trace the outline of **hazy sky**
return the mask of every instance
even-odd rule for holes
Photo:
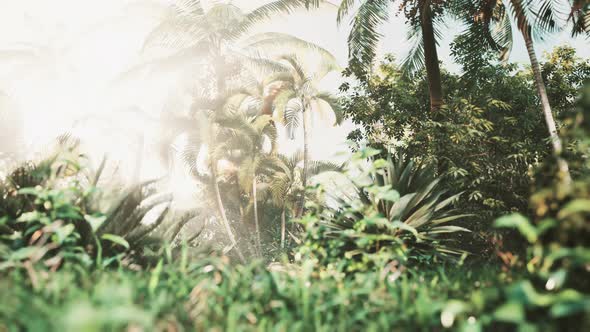
[[[266,24],[264,28],[279,29],[322,44],[336,54],[344,63],[347,57],[346,40],[349,28],[349,20],[345,20],[340,28],[335,25],[337,6],[327,6],[319,12],[309,13],[302,12],[287,18],[282,17],[274,22]],[[392,53],[401,59],[406,53],[409,44],[406,40],[407,29],[403,17],[392,15],[389,22],[379,30],[384,36],[379,46],[379,54]],[[590,42],[583,38],[571,39],[567,31],[550,38],[544,42],[540,42],[536,45],[537,51],[541,55],[558,45],[567,44],[574,46],[578,51],[579,56],[590,58]],[[441,41],[439,51],[441,59],[446,66],[453,70],[458,70],[451,57],[449,45],[457,33],[461,31],[461,26],[454,22],[449,22],[449,28],[444,33],[445,39]],[[515,32],[516,39],[510,61],[528,64],[528,56],[521,36]],[[232,2],[247,8],[253,8],[269,1],[263,0],[236,0]],[[335,4],[339,4],[341,0],[331,0]],[[396,8],[395,4],[390,8]]]
[[[140,51],[147,34],[162,20],[168,0],[0,0],[0,51],[13,50],[0,58],[0,90],[9,95],[18,106],[32,140],[42,141],[66,129],[68,120],[85,115],[107,114],[127,107],[136,106],[155,112],[160,112],[169,93],[177,87],[178,81],[174,73],[154,79],[133,81],[126,87],[113,86],[112,80],[141,60]],[[334,53],[342,66],[346,65],[348,24],[336,27],[336,6],[326,6],[321,10],[310,13],[301,10],[291,15],[281,15],[257,27],[257,31],[269,31],[286,32],[321,45]],[[394,53],[401,59],[408,47],[405,26],[402,18],[392,17],[391,21],[382,27],[383,38],[379,54]],[[320,143],[315,146],[313,153],[317,158],[326,158],[335,151],[346,149],[341,143],[352,126],[348,124],[340,128],[326,129],[323,125],[313,133]],[[564,33],[537,47],[541,54],[557,45],[568,42],[577,47],[580,55],[590,58],[590,49],[582,38],[572,42]],[[459,28],[455,26],[444,34],[446,38],[441,41],[440,58],[449,69],[456,70],[449,55],[449,43]],[[525,48],[519,38],[515,45],[512,60],[527,63]],[[262,4],[266,0],[236,0],[232,2],[248,10]],[[337,73],[326,79],[324,87],[334,89],[337,85]],[[285,143],[286,149],[293,150],[300,146],[299,141]],[[128,125],[138,126],[138,119],[129,118]],[[118,125],[124,127],[126,122],[117,121]],[[148,130],[150,124],[140,123]],[[101,133],[96,133],[97,137],[104,138]]]

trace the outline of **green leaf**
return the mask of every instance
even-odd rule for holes
[[[500,228],[514,228],[518,230],[531,244],[537,241],[538,235],[536,228],[531,224],[527,218],[522,215],[518,213],[508,215],[499,218],[495,221],[494,226]]]
[[[581,213],[590,213],[590,199],[575,199],[564,206],[559,212],[557,216],[560,220],[568,217],[574,214]]]
[[[399,229],[407,231],[410,233],[417,239],[419,238],[419,234],[415,228],[400,221],[394,221],[393,223],[392,221],[391,227],[394,229]]]
[[[494,318],[499,321],[517,323],[523,322],[525,319],[525,313],[523,305],[521,303],[510,301],[497,308],[494,314]]]
[[[93,232],[95,232],[104,222],[107,218],[107,216],[100,216],[84,215],[84,219],[89,223],[91,227]]]
[[[43,214],[37,211],[30,211],[32,212],[27,212],[22,214],[17,220],[17,222],[31,222],[39,220]]]
[[[152,271],[148,287],[149,293],[153,293],[157,286],[159,281],[160,275],[162,271],[163,265],[163,261],[164,260],[160,259],[156,267]]]
[[[30,258],[31,257],[39,250],[39,249],[40,248],[32,246],[34,247],[27,247],[21,248],[15,251],[10,255],[9,260],[12,261],[17,261]]]
[[[69,219],[76,220],[81,219],[81,215],[79,211],[73,206],[68,205],[64,208],[59,210],[56,215],[58,219]]]
[[[18,194],[22,194],[27,195],[27,194],[36,196],[39,194],[39,190],[38,190],[35,188],[23,188],[18,190]]]
[[[56,229],[55,234],[57,238],[57,243],[62,244],[67,238],[73,232],[75,228],[73,224],[68,224],[63,226]]]
[[[5,216],[0,218],[0,227],[1,225],[5,225],[9,224],[10,220],[11,219],[7,216]]]
[[[103,239],[109,241],[122,246],[126,248],[127,250],[130,247],[128,242],[122,237],[116,235],[110,234],[105,234],[100,237]]]
[[[376,169],[381,169],[387,167],[389,165],[387,160],[382,159],[378,159],[373,162],[373,167]]]
[[[578,301],[572,301],[557,303],[552,306],[550,310],[550,316],[557,318],[561,317],[570,316],[577,313],[586,311],[590,311],[590,299],[582,299]]]
[[[388,191],[380,193],[377,195],[377,199],[382,200],[390,201],[391,202],[395,202],[399,200],[400,198],[400,194],[395,190],[388,190]]]

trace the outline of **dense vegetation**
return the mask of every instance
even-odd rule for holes
[[[165,66],[185,56],[203,58],[203,83],[194,87],[191,108],[171,111],[161,117],[160,158],[163,164],[182,163],[182,173],[191,177],[202,189],[190,210],[178,208],[167,177],[146,181],[116,182],[106,178],[109,159],[92,160],[75,137],[62,134],[42,157],[22,163],[13,152],[1,154],[5,174],[0,181],[0,331],[180,331],[191,330],[268,331],[409,331],[545,331],[590,330],[590,61],[578,57],[573,47],[561,46],[537,62],[533,42],[560,29],[572,29],[576,35],[588,32],[588,3],[574,1],[569,18],[560,21],[552,1],[473,1],[361,1],[349,36],[350,60],[338,95],[319,89],[322,78],[340,69],[333,55],[322,47],[283,33],[250,34],[250,27],[276,13],[320,6],[324,1],[275,1],[247,13],[230,4],[218,4],[206,10],[196,1],[178,1],[168,17],[148,37],[143,51],[164,46],[173,54],[150,62],[149,66]],[[328,127],[349,118],[359,128],[349,134],[351,157],[343,164],[311,159],[311,125],[322,118]],[[378,25],[387,20],[391,4],[401,5],[415,44],[401,66],[392,55],[375,64]],[[467,29],[455,39],[451,49],[462,74],[449,72],[440,66],[436,52],[439,23],[451,17],[464,23]],[[515,22],[527,45],[531,67],[497,61],[511,50],[511,22]],[[303,136],[301,151],[289,156],[279,153],[279,131],[290,137]],[[356,2],[344,0],[337,18],[343,20]],[[187,143],[178,148],[179,136]]]

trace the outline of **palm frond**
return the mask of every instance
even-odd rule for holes
[[[309,58],[312,55],[318,55],[321,59],[323,67],[326,67],[328,71],[339,69],[335,56],[330,52],[324,48],[316,44],[288,34],[272,32],[258,34],[246,40],[244,44],[248,48],[261,51],[280,56],[286,53],[296,56],[299,55],[304,55]]]
[[[264,57],[259,54],[254,55],[254,56],[236,52],[231,52],[232,59],[238,64],[246,68],[251,71],[264,76],[281,73],[287,72],[289,71],[289,67],[277,61],[270,59]]]
[[[205,14],[204,8],[203,8],[200,0],[174,0],[174,9],[181,15],[201,16]]]
[[[256,24],[265,20],[270,19],[279,14],[289,14],[298,9],[303,8],[309,9],[318,7],[324,0],[274,0],[257,8],[246,14],[245,19],[241,24],[232,29],[232,35],[236,37],[242,35],[249,30]]]
[[[343,165],[340,165],[335,163],[323,161],[311,161],[309,166],[308,169],[308,176],[311,177],[318,175],[325,172],[335,172],[342,171],[343,169]]]
[[[412,26],[408,34],[407,38],[411,44],[410,49],[400,65],[405,74],[411,75],[423,69],[425,65],[424,47],[421,28],[418,26]]]
[[[341,124],[344,118],[344,112],[340,101],[337,97],[330,93],[326,92],[322,92],[317,95],[315,99],[316,99],[319,109],[320,114],[330,113],[334,114],[335,118],[334,126]]]
[[[291,99],[287,104],[285,109],[284,116],[283,120],[288,134],[290,139],[294,139],[294,135],[295,131],[301,124],[301,115],[303,110],[303,106],[298,99]]]
[[[527,34],[532,37],[532,27],[531,25],[534,21],[534,14],[531,8],[531,0],[512,0],[508,2],[508,7],[513,17],[516,22],[518,30],[525,34]]]
[[[377,45],[382,36],[378,31],[378,26],[389,20],[389,7],[392,2],[391,0],[376,0],[372,1],[364,1],[360,7],[352,21],[352,27],[348,38],[349,54],[350,59],[369,67],[376,54]]]
[[[189,0],[181,0],[176,2],[171,6],[173,14],[162,22],[152,30],[146,39],[143,46],[144,51],[154,47],[162,46],[179,49],[188,48],[197,44],[211,32],[205,20],[205,13],[199,1]]]
[[[301,82],[305,81],[310,79],[309,75],[307,74],[303,65],[300,61],[296,55],[283,55],[279,57],[279,59],[288,63],[289,63],[290,67],[294,72],[298,81]]]
[[[337,17],[337,24],[340,25],[342,21],[349,13],[353,6],[355,2],[355,0],[343,0],[338,8]]]
[[[406,75],[412,76],[423,69],[425,65],[425,60],[423,38],[421,26],[416,24],[412,24],[409,29],[407,39],[411,43],[410,49],[402,61],[401,66],[403,72]],[[443,32],[446,28],[446,24],[443,18],[439,16],[432,18],[435,41],[437,48],[439,45],[439,41],[443,39]]]
[[[275,115],[279,122],[285,123],[285,117],[286,109],[288,104],[291,99],[295,98],[295,91],[289,88],[285,88],[278,92],[273,102]]]
[[[572,3],[570,13],[567,21],[572,21],[572,36],[576,36],[585,33],[587,37],[590,37],[590,3],[586,0],[574,0]]]
[[[541,2],[539,10],[536,13],[536,19],[534,24],[539,26],[542,31],[548,33],[553,33],[561,30],[564,28],[563,23],[567,21],[568,14],[566,9],[569,7],[569,3],[564,3],[564,0],[545,0]]]
[[[494,21],[490,24],[491,34],[494,41],[498,46],[500,50],[500,59],[503,61],[507,61],[512,49],[513,43],[512,29],[512,25],[508,14],[504,5],[500,4],[494,11]]]

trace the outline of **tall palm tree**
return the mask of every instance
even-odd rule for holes
[[[200,0],[176,0],[172,8],[171,15],[153,30],[144,44],[144,53],[149,61],[131,70],[127,75],[142,72],[146,67],[151,68],[165,67],[184,61],[203,64],[195,67],[200,71],[207,71],[207,66],[212,69],[212,84],[203,83],[202,89],[206,91],[206,102],[196,106],[201,111],[206,110],[205,125],[200,126],[202,132],[209,134],[191,134],[193,146],[191,151],[185,151],[190,162],[194,165],[196,156],[204,143],[208,145],[209,157],[210,180],[214,194],[218,213],[233,247],[237,243],[228,219],[219,186],[218,161],[222,159],[221,150],[225,147],[227,130],[218,121],[225,116],[223,108],[227,101],[227,97],[241,89],[239,77],[243,67],[271,67],[277,63],[244,54],[237,41],[246,34],[253,25],[278,13],[287,13],[307,5],[304,0],[278,0],[272,1],[249,12],[245,12],[231,3],[214,3],[211,7],[203,6]],[[168,51],[168,55],[152,57],[151,53],[157,54],[163,47]],[[199,104],[199,100],[195,100],[195,104]]]
[[[310,148],[311,140],[312,114],[318,114],[324,116],[333,114],[335,118],[334,125],[340,125],[343,119],[342,109],[338,99],[330,93],[317,90],[317,83],[326,75],[318,77],[310,75],[306,72],[305,67],[297,57],[293,56],[282,56],[278,58],[286,63],[291,67],[290,75],[281,78],[280,92],[278,92],[274,101],[275,118],[284,123],[289,134],[293,138],[293,133],[300,123],[300,117],[303,117],[303,172],[302,183],[305,188],[307,185],[307,180],[309,176],[309,169],[311,161]],[[304,201],[302,197],[301,204],[298,216],[303,212],[303,207]]]
[[[560,175],[566,184],[571,181],[567,162],[561,156],[563,149],[562,142],[558,134],[556,123],[554,118],[534,46],[535,38],[541,38],[545,35],[560,29],[560,23],[564,21],[560,0],[542,0],[538,1],[518,0],[508,0],[507,4],[513,20],[522,36],[525,42],[533,75],[534,82],[540,99],[541,107],[548,130],[553,152],[556,157]],[[509,55],[513,43],[511,18],[508,11],[503,2],[495,0],[481,0],[479,15],[475,15],[476,19],[469,22],[471,24],[480,24],[485,27],[484,32],[488,33],[492,27],[491,37],[498,46],[504,59]]]
[[[239,246],[227,214],[224,199],[221,194],[220,183],[220,173],[219,166],[220,162],[226,160],[228,155],[227,137],[233,137],[237,135],[234,129],[227,128],[221,123],[226,116],[225,104],[218,101],[220,100],[214,100],[204,109],[202,105],[195,113],[193,117],[188,117],[184,120],[193,124],[191,128],[183,133],[187,135],[187,142],[181,149],[181,154],[184,161],[187,165],[191,174],[198,180],[212,190],[213,194],[212,200],[216,208],[217,217],[221,222],[225,232],[229,239],[231,244],[231,248],[235,250],[241,260],[245,261],[244,256]],[[199,170],[197,162],[198,157],[202,150],[207,152],[206,163],[208,173],[204,173]]]
[[[339,24],[345,18],[356,3],[361,3],[352,21],[352,28],[348,38],[349,54],[350,62],[369,67],[376,54],[377,44],[382,36],[378,31],[378,26],[388,21],[393,4],[397,4],[403,10],[411,29],[409,37],[414,45],[404,61],[404,68],[411,72],[425,67],[428,81],[430,98],[431,110],[435,111],[443,105],[443,94],[437,47],[437,39],[440,39],[440,31],[439,27],[442,22],[442,14],[444,6],[444,2],[428,0],[364,0],[360,1],[352,0],[343,0],[338,10],[337,20]]]
[[[227,129],[233,129],[236,135],[228,139],[224,146],[230,152],[238,151],[239,157],[239,169],[237,173],[238,184],[243,192],[250,194],[255,226],[256,241],[258,250],[261,251],[262,247],[258,203],[259,200],[257,188],[260,174],[270,174],[273,170],[278,168],[278,160],[275,156],[277,147],[276,144],[277,135],[276,128],[270,115],[263,115],[251,117],[247,117],[243,114],[239,114],[219,121]]]

